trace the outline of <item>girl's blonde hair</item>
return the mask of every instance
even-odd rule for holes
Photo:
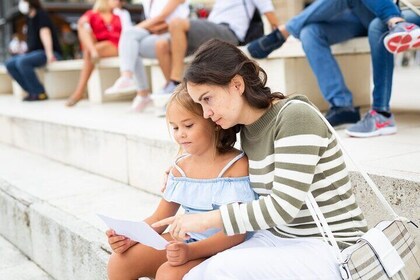
[[[172,95],[167,105],[167,110],[175,103],[198,117],[204,118],[203,115],[203,110],[200,104],[194,102],[190,96],[187,91],[186,84],[182,83],[177,86]],[[216,150],[220,153],[224,153],[232,150],[234,145],[236,141],[236,135],[238,131],[237,126],[227,129],[223,129],[215,124],[211,119],[205,119],[208,121],[214,126],[215,135],[215,142]]]
[[[110,10],[110,6],[109,5],[108,0],[96,0],[92,9],[93,11],[98,12],[108,12]]]

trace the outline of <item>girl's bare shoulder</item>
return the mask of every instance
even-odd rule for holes
[[[239,177],[248,176],[249,172],[248,168],[249,168],[248,162],[248,158],[245,154],[243,157],[238,160],[225,172],[224,177]],[[231,153],[229,161],[230,160],[241,153],[243,153],[240,151],[235,149],[232,153]]]

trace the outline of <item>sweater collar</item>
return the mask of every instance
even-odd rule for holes
[[[265,135],[264,131],[270,128],[273,124],[277,117],[278,113],[285,104],[289,101],[294,99],[303,101],[311,104],[307,97],[302,95],[295,95],[281,100],[273,105],[257,120],[253,123],[249,125],[245,125],[243,129],[247,137],[252,138],[256,138],[261,137]]]
[[[244,126],[244,131],[247,135],[249,137],[253,137],[264,136],[262,135],[265,134],[260,132],[264,130],[271,124],[272,124],[276,117],[280,109],[285,103],[287,99],[283,99],[285,100],[281,100],[273,105],[257,120],[253,123],[249,125]]]

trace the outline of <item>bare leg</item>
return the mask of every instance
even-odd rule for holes
[[[80,42],[84,49],[88,51],[90,55],[90,59],[99,57],[95,47],[96,39],[93,35],[91,31],[92,30],[87,29],[82,25],[84,24],[78,24],[78,35]]]
[[[118,56],[118,48],[113,44],[109,41],[100,41],[95,44],[95,48],[100,57],[111,57]]]
[[[184,69],[184,59],[186,55],[188,45],[187,44],[187,33],[190,27],[190,23],[188,19],[173,19],[169,25],[169,31],[171,35],[171,40],[172,62],[172,69],[171,74],[169,78],[175,81],[181,81],[183,75]]]
[[[289,36],[290,35],[288,31],[287,30],[285,25],[280,25],[278,28],[282,35],[283,35],[284,39],[287,39]]]
[[[155,280],[182,280],[183,277],[193,268],[198,265],[206,259],[204,258],[200,259],[190,261],[183,265],[179,266],[172,266],[170,265],[166,262],[160,266],[156,274],[156,276]]]
[[[87,83],[94,68],[94,65],[92,61],[92,56],[91,58],[92,53],[85,49],[83,55],[84,64],[81,72],[78,84],[75,91],[68,100],[66,104],[68,106],[72,106],[76,105],[78,101],[82,100],[87,84]],[[118,55],[118,49],[113,44],[108,41],[102,41],[94,44],[93,47],[97,55],[101,57],[110,57]]]
[[[108,263],[108,278],[111,280],[120,280],[137,279],[141,277],[147,277],[154,278],[159,267],[167,261],[166,256],[166,250],[156,250],[150,247],[141,244],[137,244],[121,254],[112,253]],[[170,240],[171,236],[167,234],[162,235],[165,239]]]
[[[166,80],[166,81],[170,81],[171,69],[171,61],[172,57],[171,54],[170,43],[169,41],[165,39],[160,39],[162,40],[157,41],[155,46],[156,50],[156,55],[159,62],[159,65]]]
[[[69,106],[73,106],[79,101],[82,99],[84,94],[87,83],[88,80],[94,68],[94,64],[91,61],[91,56],[88,50],[84,50],[83,53],[83,66],[80,75],[78,83],[75,90],[72,95],[71,95],[67,101],[66,105]]]

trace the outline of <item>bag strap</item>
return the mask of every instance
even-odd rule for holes
[[[324,122],[331,132],[335,137],[338,143],[343,151],[351,161],[355,167],[357,171],[359,171],[367,182],[370,187],[384,207],[390,214],[394,219],[398,219],[408,221],[408,220],[404,218],[399,216],[393,209],[374,182],[370,177],[359,165],[351,156],[344,146],[340,136],[339,136],[335,130],[325,118],[321,113],[308,103],[298,100],[291,100],[284,105],[282,109],[289,104],[296,103],[306,104],[308,107],[312,108]]]
[[[242,0],[243,5],[247,16],[248,20],[251,21],[251,18],[248,11],[246,3],[246,0]]]
[[[419,8],[418,8],[412,4],[409,0],[398,0],[400,1],[406,6],[409,8],[415,13],[419,16],[420,16],[420,12]]]
[[[308,192],[305,202],[325,242],[330,244],[332,247],[339,265],[339,270],[343,279],[350,279],[350,276],[347,270],[344,266],[344,260],[333,233],[316,201],[311,192]],[[335,137],[337,142],[343,151],[353,163],[357,170],[361,173],[375,194],[394,219],[408,221],[408,219],[398,216],[384,197],[376,185],[365,171],[360,168],[359,166],[346,150],[340,137],[335,130],[320,112],[308,103],[298,100],[291,100],[284,105],[277,116],[277,119],[283,109],[289,104],[298,103],[305,104],[315,111],[324,122],[328,128]]]

